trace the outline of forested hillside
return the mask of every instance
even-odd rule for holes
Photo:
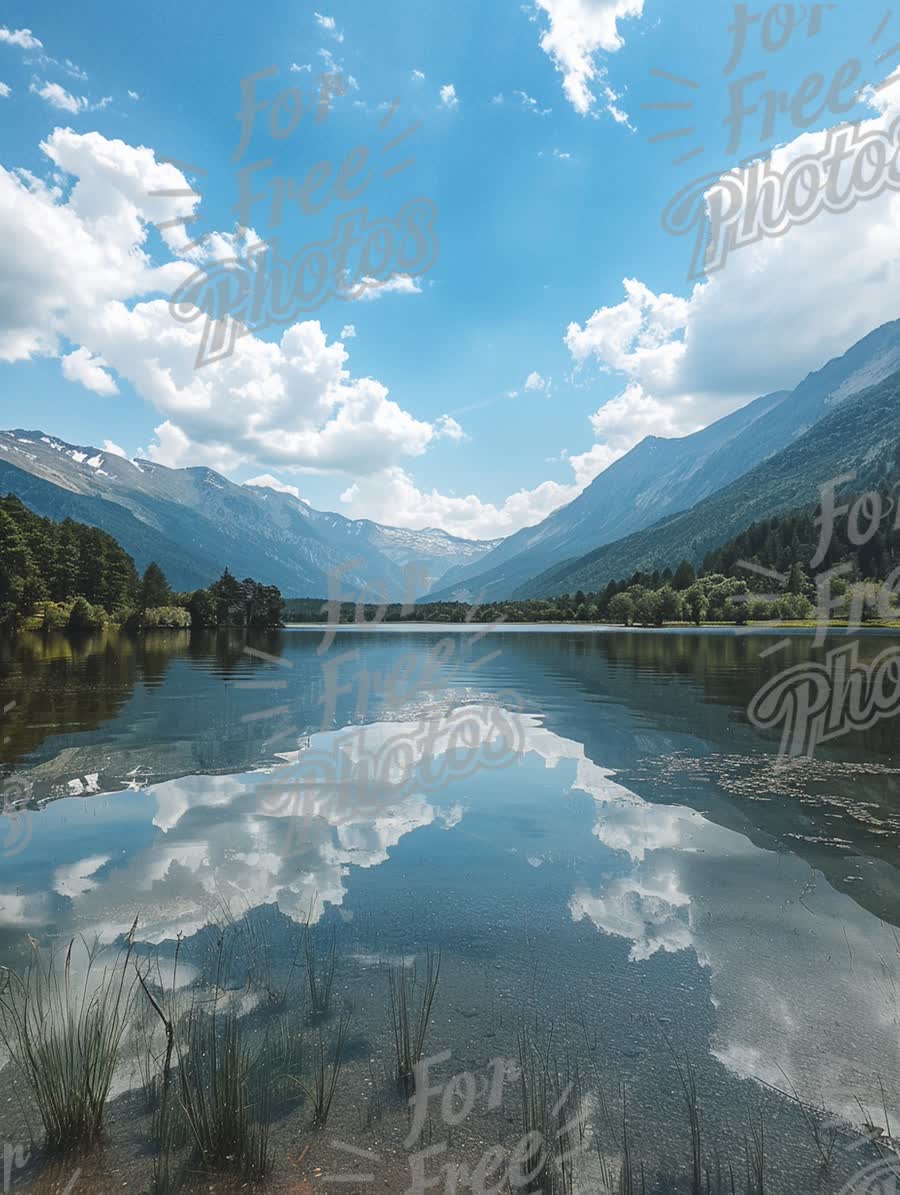
[[[34,514],[13,494],[0,499],[0,626],[14,625],[43,599],[59,604],[78,596],[114,615],[125,615],[133,607],[138,587],[138,576],[132,559],[110,535],[96,528],[67,519],[58,523]]]
[[[240,626],[266,627],[280,625],[283,602],[278,587],[263,585],[249,577],[240,582],[226,567],[216,582],[205,588],[174,594],[161,568],[152,561],[140,578],[131,556],[106,532],[67,518],[59,523],[33,513],[13,494],[0,499],[0,630],[11,631],[25,625],[32,629],[88,631],[112,622],[134,629]]]

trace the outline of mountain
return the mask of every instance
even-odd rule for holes
[[[820,487],[833,479],[855,473],[854,488],[860,491],[879,485],[900,463],[900,371],[852,399],[842,402],[791,445],[690,509],[662,520],[654,526],[557,566],[523,584],[514,596],[524,598],[603,589],[610,580],[625,579],[636,572],[675,567],[684,558],[698,566],[706,554],[757,521],[785,512],[817,505]]]
[[[648,437],[599,475],[574,501],[554,512],[541,523],[510,536],[473,566],[468,564],[447,573],[431,600],[464,595],[485,600],[502,600],[551,567],[655,524],[662,517],[682,511],[721,489],[798,438],[836,406],[900,369],[900,320],[877,329],[790,391],[764,396],[693,435],[678,439]]]
[[[472,563],[495,547],[499,541],[466,541],[439,530],[410,531],[318,511],[299,498],[267,488],[237,485],[209,468],[172,469],[144,460],[133,461],[90,447],[72,445],[39,431],[15,430],[0,433],[0,493],[14,493],[38,514],[55,519],[70,517],[108,532],[131,554],[140,569],[156,559],[176,589],[185,590],[209,585],[227,565],[238,576],[250,575],[264,584],[277,585],[286,596],[327,597],[329,571],[343,568],[342,583],[350,599],[367,584],[374,598],[395,601],[410,598],[408,567],[416,570],[418,594],[426,593],[451,567]]]

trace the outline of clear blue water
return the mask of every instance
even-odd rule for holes
[[[21,959],[26,935],[63,943],[76,933],[113,942],[138,918],[140,949],[170,954],[180,933],[186,975],[203,973],[204,928],[220,917],[269,919],[273,952],[287,958],[291,928],[307,920],[339,936],[341,987],[357,1015],[361,1059],[384,1048],[382,964],[440,949],[443,975],[429,1046],[452,1051],[448,1067],[473,1069],[514,1050],[518,1023],[567,1026],[573,1055],[591,1054],[591,1089],[615,1101],[624,1083],[644,1156],[685,1164],[684,1106],[675,1061],[688,1058],[697,1075],[708,1130],[741,1149],[748,1109],[761,1099],[777,1111],[771,1190],[838,1190],[856,1163],[847,1152],[830,1178],[815,1170],[801,1120],[780,1108],[768,1084],[854,1123],[900,1117],[898,1035],[900,762],[893,723],[846,735],[792,768],[778,767],[778,736],[750,725],[746,704],[768,675],[820,652],[803,636],[772,658],[761,653],[773,640],[726,635],[477,629],[340,631],[325,651],[321,629],[289,629],[255,638],[164,636],[141,643],[110,637],[83,644],[21,639],[0,657],[7,817],[0,819],[0,962]],[[357,1142],[370,1072],[362,1063],[349,1069],[341,1131]],[[873,636],[861,649],[872,658],[886,644]],[[488,1117],[477,1130],[488,1143],[497,1129]]]

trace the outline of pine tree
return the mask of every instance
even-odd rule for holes
[[[246,595],[241,584],[226,567],[219,579],[208,589],[214,603],[216,626],[245,626],[246,610]]]
[[[146,568],[141,583],[138,598],[139,607],[143,611],[150,609],[169,605],[171,601],[171,591],[164,573],[156,562],[151,562]]]
[[[0,626],[15,627],[23,613],[28,613],[26,597],[27,591],[34,578],[34,565],[22,534],[17,524],[6,510],[0,510]]]

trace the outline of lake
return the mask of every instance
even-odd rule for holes
[[[277,1015],[302,1002],[304,924],[321,961],[335,944],[335,1010],[350,1010],[349,1044],[326,1131],[312,1132],[305,1103],[285,1108],[273,1128],[274,1184],[307,1181],[306,1190],[507,1190],[505,1166],[523,1132],[516,1066],[528,1051],[547,1062],[569,1110],[570,1176],[533,1189],[599,1191],[629,1158],[635,1190],[692,1191],[692,1110],[701,1109],[703,1165],[711,1190],[841,1191],[856,1173],[890,1164],[860,1133],[866,1122],[891,1135],[900,1123],[900,756],[894,720],[835,738],[809,759],[783,760],[778,729],[760,731],[746,714],[754,693],[780,670],[823,659],[809,635],[470,627],[292,628],[257,635],[165,633],[136,640],[110,633],[83,641],[24,635],[0,648],[4,817],[0,818],[0,964],[21,966],[32,939],[63,946],[75,935],[114,946],[137,918],[136,952],[159,969],[179,993],[210,989],[213,942],[229,936],[228,964],[214,980],[261,1033],[275,992],[289,992]],[[414,967],[419,991],[429,950],[441,965],[426,1042],[432,1090],[424,1130],[414,1135],[404,1098],[394,1090],[389,976]],[[109,1131],[118,1174],[145,1174],[151,1121],[138,1097],[140,1065],[120,1067]],[[861,638],[860,658],[871,661],[893,641],[875,634]],[[4,1089],[4,1141],[23,1131]],[[109,1150],[96,1171],[99,1190],[110,1166]]]

